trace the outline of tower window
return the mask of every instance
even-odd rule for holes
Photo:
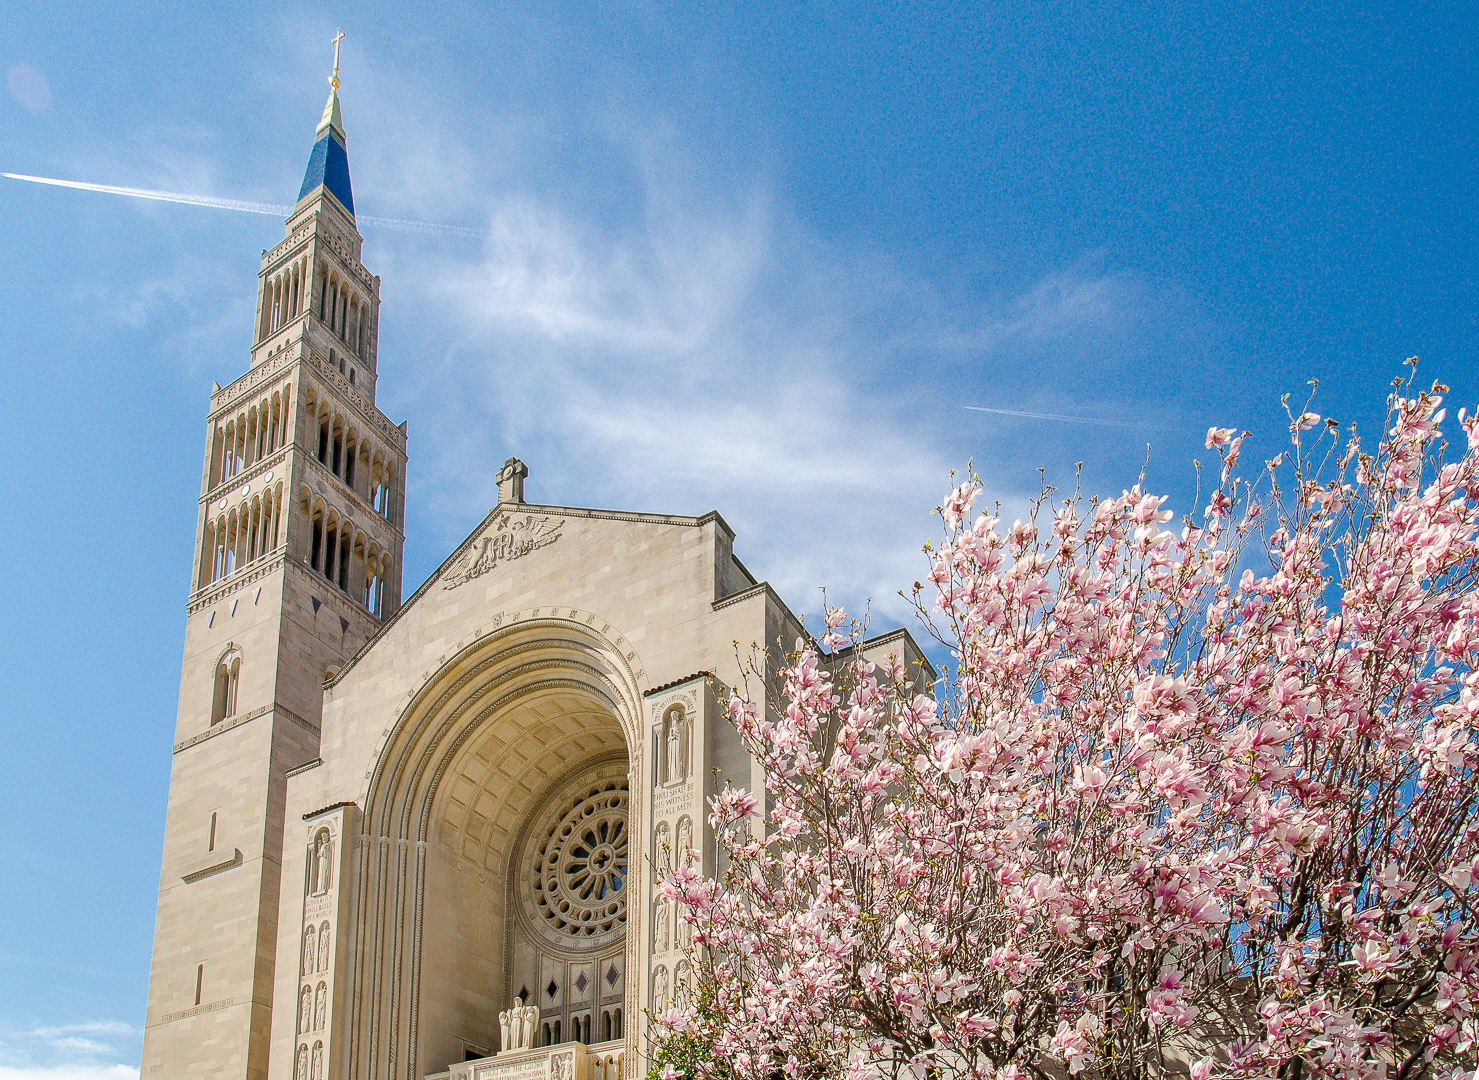
[[[215,848],[216,833],[217,825],[217,812],[212,812],[210,820],[208,838],[208,852],[213,852]]]
[[[197,968],[197,976],[195,986],[194,1001],[194,1005],[198,1006],[201,1004],[203,983],[203,964],[199,964]]]
[[[217,723],[236,714],[241,655],[233,648],[221,660],[216,667],[211,724]]]
[[[350,384],[354,385],[356,381],[356,376],[355,369],[351,366],[349,369],[349,375],[348,375]]]

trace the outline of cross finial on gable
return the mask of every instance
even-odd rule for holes
[[[515,457],[510,457],[505,462],[497,477],[499,497],[499,505],[524,503],[524,480],[528,474],[528,467]]]

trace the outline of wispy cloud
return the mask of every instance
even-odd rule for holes
[[[602,155],[619,157],[634,193],[625,215],[596,214],[550,191],[490,189],[469,176],[455,198],[486,210],[488,241],[474,248],[434,250],[402,242],[387,250],[385,326],[401,311],[414,312],[418,342],[443,341],[438,353],[418,361],[419,383],[406,399],[419,448],[411,495],[432,520],[470,522],[492,505],[496,464],[516,453],[531,464],[531,499],[692,514],[717,507],[740,533],[736,552],[802,610],[816,607],[818,585],[855,607],[870,597],[892,617],[903,615],[896,593],[922,574],[920,543],[935,530],[927,513],[970,450],[947,423],[930,420],[931,402],[902,371],[914,355],[952,352],[975,324],[1014,325],[998,333],[997,348],[1014,333],[1050,336],[1093,321],[1114,291],[1056,281],[995,311],[971,311],[934,328],[924,320],[900,334],[912,293],[928,291],[893,267],[825,242],[795,221],[762,176],[716,184],[648,124],[608,124]],[[384,169],[407,186],[411,205],[420,175],[445,186],[449,172],[425,114],[416,116],[417,140],[381,139],[388,146],[421,146]],[[991,493],[1009,506],[1026,503],[1018,493],[1005,488]],[[393,188],[376,192],[394,206],[403,196]],[[398,361],[381,345],[385,372]]]
[[[1012,417],[1043,420],[1057,422],[1132,428],[1145,427],[1149,425],[1105,419],[1040,412],[965,405],[964,409],[971,411]]]
[[[0,1080],[108,1080],[138,1076],[138,1068],[125,1066],[120,1061],[137,1055],[140,1032],[135,1026],[116,1020],[106,1019],[67,1024],[41,1025],[0,1032]]]

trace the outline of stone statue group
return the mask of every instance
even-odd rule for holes
[[[533,1048],[535,1036],[539,1021],[540,1010],[538,1006],[515,1004],[508,1010],[499,1013],[499,1020],[502,1052]]]

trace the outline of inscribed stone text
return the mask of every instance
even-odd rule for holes
[[[525,1061],[498,1063],[479,1067],[476,1072],[476,1080],[546,1080],[548,1065],[548,1056],[540,1056],[534,1059]]]
[[[658,816],[690,808],[692,803],[693,795],[693,786],[690,782],[680,787],[658,791],[654,797],[653,804],[653,814]]]

